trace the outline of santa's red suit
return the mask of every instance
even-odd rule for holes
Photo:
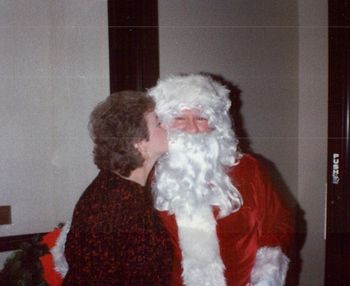
[[[242,196],[244,202],[242,207],[238,211],[218,220],[218,210],[213,209],[217,224],[216,229],[220,250],[220,255],[225,267],[224,275],[228,286],[245,286],[252,282],[252,271],[257,273],[258,279],[267,281],[273,277],[269,277],[269,271],[275,275],[274,268],[282,266],[283,262],[281,256],[282,252],[285,254],[291,241],[293,230],[293,222],[291,212],[284,206],[274,188],[268,175],[255,158],[249,155],[244,155],[240,160],[239,164],[229,170],[230,177]],[[172,279],[172,286],[183,285],[182,272],[182,252],[179,245],[176,218],[165,211],[159,213],[171,237],[175,250]],[[257,255],[262,258],[262,268],[259,264]],[[194,247],[197,241],[192,241]]]

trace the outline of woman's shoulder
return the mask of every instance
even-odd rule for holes
[[[107,188],[108,184],[107,182],[107,178],[104,172],[99,172],[99,173],[86,188],[81,195],[76,205],[77,206],[81,204],[86,203],[89,201],[93,201],[97,199]]]
[[[119,177],[111,172],[107,171],[100,171],[99,173],[83,192],[78,202],[83,201],[81,202],[91,201],[95,202],[100,200],[100,199],[104,200],[109,199],[112,194],[122,196],[124,192],[126,192],[128,187],[123,182]]]
[[[110,198],[110,192],[111,188],[116,188],[110,183],[109,175],[105,172],[101,171],[82,193],[75,206],[73,218],[83,217],[88,216],[94,215],[96,213],[103,212],[107,205],[110,206],[113,202]]]
[[[87,221],[87,218],[92,218],[103,221],[108,220],[112,217],[116,217],[120,216],[121,212],[126,212],[130,209],[131,210],[141,208],[145,203],[144,191],[139,190],[136,185],[119,178],[118,176],[110,172],[101,171],[86,189],[79,199],[75,207],[74,212],[73,219],[78,219],[82,221]]]

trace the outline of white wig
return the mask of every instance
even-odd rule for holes
[[[209,123],[213,123],[213,117],[219,116],[221,113],[227,115],[231,104],[229,97],[229,90],[224,86],[213,80],[208,76],[197,74],[190,74],[188,75],[172,75],[165,79],[159,80],[156,86],[148,91],[149,95],[153,97],[156,102],[156,111],[162,122],[167,123],[182,110],[195,108],[201,110],[209,119]]]

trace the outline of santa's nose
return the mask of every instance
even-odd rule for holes
[[[185,131],[189,133],[193,133],[194,134],[199,132],[199,128],[195,120],[188,120],[187,123],[187,127],[186,125]]]

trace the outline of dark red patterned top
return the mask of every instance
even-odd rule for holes
[[[71,229],[67,238],[65,253],[69,266],[69,270],[62,285],[140,285],[144,286],[149,285],[169,285],[172,266],[172,247],[166,231],[154,208],[151,193],[139,184],[124,179],[110,172],[102,171],[85,191],[75,207]]]

